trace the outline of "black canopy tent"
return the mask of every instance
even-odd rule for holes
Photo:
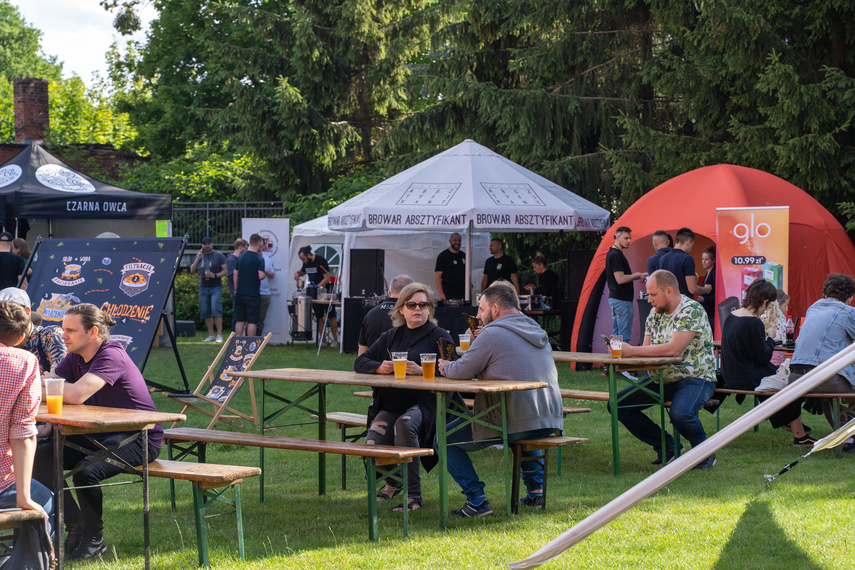
[[[94,179],[68,166],[35,142],[0,167],[0,220],[5,220],[8,227],[13,227],[15,220],[37,219],[114,220],[172,220],[171,196],[164,194],[150,194],[123,189]]]

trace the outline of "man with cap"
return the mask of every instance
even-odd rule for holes
[[[0,234],[0,289],[8,287],[17,287],[26,266],[26,260],[21,256],[11,252],[13,236],[11,233],[5,231]]]
[[[46,326],[35,326],[30,322],[31,304],[28,294],[20,288],[12,287],[0,290],[0,301],[11,301],[21,306],[27,315],[28,327],[28,332],[25,336],[23,342],[16,347],[22,348],[33,354],[38,360],[41,373],[49,372],[55,374],[56,367],[65,357],[67,353],[66,345],[62,339],[62,328],[54,325]]]
[[[223,342],[222,333],[222,278],[227,272],[227,264],[224,254],[213,249],[212,238],[205,236],[202,241],[202,248],[196,256],[190,268],[191,273],[199,272],[200,278],[200,290],[199,294],[200,316],[205,322],[209,336],[202,342]],[[214,325],[216,325],[216,338],[214,334]]]

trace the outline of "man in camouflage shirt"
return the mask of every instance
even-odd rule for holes
[[[697,413],[713,394],[716,380],[712,333],[705,311],[699,303],[680,294],[677,279],[674,274],[666,270],[657,270],[649,277],[646,286],[653,312],[647,317],[645,338],[642,346],[635,347],[623,344],[623,357],[657,356],[662,357],[682,356],[683,362],[667,366],[663,373],[665,400],[671,402],[669,413],[672,424],[693,447],[704,441],[707,437]],[[618,411],[618,420],[637,438],[650,445],[657,451],[658,459],[653,464],[661,464],[663,457],[661,446],[661,428],[642,412],[657,402],[641,390],[630,393],[634,388],[630,386],[617,395],[621,405]],[[674,458],[674,438],[666,433],[666,462]],[[696,470],[711,467],[716,463],[713,455],[696,465]],[[652,379],[648,378],[640,384],[650,384],[652,390],[659,392]]]

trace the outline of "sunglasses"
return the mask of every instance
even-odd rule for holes
[[[410,301],[403,304],[410,310],[415,310],[417,307],[422,310],[426,309],[430,307],[430,302],[414,302]]]

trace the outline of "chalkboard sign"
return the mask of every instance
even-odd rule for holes
[[[38,246],[38,261],[34,264],[27,291],[33,305],[33,310],[42,316],[43,325],[61,325],[63,316],[69,307],[82,303],[91,303],[110,315],[118,323],[111,329],[111,339],[121,342],[136,365],[141,368],[146,360],[184,248],[184,240],[180,238],[136,238],[92,239],[43,239]]]

